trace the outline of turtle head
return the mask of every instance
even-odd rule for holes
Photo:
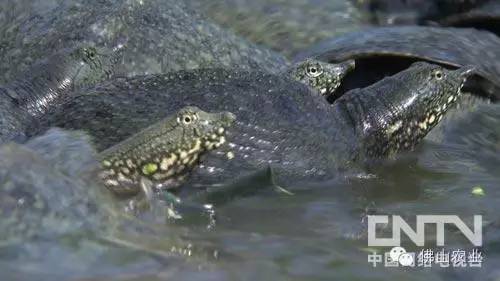
[[[410,68],[382,80],[369,87],[347,93],[336,102],[346,108],[352,120],[356,120],[356,125],[364,147],[363,151],[367,154],[368,158],[378,158],[391,156],[400,151],[411,150],[437,125],[447,111],[454,105],[461,93],[461,89],[465,81],[473,72],[473,67],[464,67],[457,70],[450,70],[437,65],[421,62],[413,64]]]
[[[346,74],[353,70],[355,66],[354,60],[349,60],[338,63],[329,63],[311,59],[309,59],[298,63],[291,67],[288,71],[289,76],[293,79],[298,81],[314,89],[327,98],[335,94],[336,89],[337,90]]]
[[[440,66],[422,62],[418,62],[413,64],[409,71],[403,74],[409,75],[405,80],[408,91],[406,96],[403,95],[400,100],[401,104],[399,105],[400,111],[411,127],[421,135],[425,136],[443,117],[446,112],[451,108],[458,99],[461,94],[461,90],[466,80],[472,73],[474,69],[471,67],[465,67],[455,70],[450,70]]]
[[[227,112],[208,113],[194,106],[183,107],[178,113],[175,120],[178,126],[182,127],[182,142],[187,143],[194,143],[192,142],[200,143],[201,147],[207,150],[215,149],[225,143],[225,139],[226,129],[232,125],[236,118],[234,114]]]
[[[67,48],[60,50],[48,57],[39,61],[30,67],[30,68],[21,79],[15,81],[8,87],[15,88],[19,87],[32,89],[28,95],[22,95],[22,97],[12,97],[17,101],[20,106],[26,107],[27,112],[33,115],[43,114],[51,105],[59,100],[59,98],[69,91],[86,86],[93,85],[106,79],[112,75],[114,67],[118,63],[121,51],[116,48],[110,51],[106,51],[105,48],[99,48],[86,45],[72,48]]]
[[[439,123],[448,110],[452,107],[459,97],[463,86],[467,78],[473,71],[473,67],[464,67],[457,70],[450,70],[440,66],[422,62],[418,62],[413,64],[410,68],[391,77],[399,88],[394,90],[392,96],[382,97],[390,103],[387,108],[388,112],[384,114],[385,120],[384,135],[387,139],[389,151],[396,152],[403,150],[411,150]]]
[[[72,81],[73,86],[77,88],[84,86],[92,85],[109,78],[113,75],[115,66],[120,60],[123,48],[118,48],[110,49],[103,47],[98,47],[88,45],[84,46],[80,46],[72,49],[65,59],[65,61],[73,74]]]
[[[136,171],[162,188],[168,188],[178,186],[184,179],[185,174],[198,163],[201,156],[206,152],[217,148],[225,143],[226,130],[235,120],[235,116],[228,112],[208,113],[194,106],[188,106],[181,109],[174,114],[154,124],[119,144],[104,151],[100,155],[102,170],[99,175],[106,187],[117,194],[124,195],[134,195],[138,192],[140,184],[134,177],[125,176],[132,174]]]

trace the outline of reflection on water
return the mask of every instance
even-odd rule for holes
[[[96,235],[81,231],[57,238],[57,244],[45,237],[35,243],[19,245],[0,245],[0,280],[275,280],[333,280],[332,276],[340,280],[500,280],[500,222],[498,209],[500,198],[500,105],[482,105],[448,122],[436,138],[429,138],[417,151],[371,171],[373,176],[352,178],[308,186],[290,187],[294,195],[276,192],[264,182],[246,182],[248,186],[259,185],[252,196],[234,199],[216,208],[217,220],[214,227],[209,221],[157,223],[150,225],[131,220],[112,227],[108,221]],[[417,214],[453,214],[468,218],[475,214],[483,214],[485,263],[482,269],[446,270],[435,267],[431,270],[410,270],[372,268],[367,262],[366,218],[367,214],[392,214],[411,217]],[[319,0],[267,1],[220,0],[216,1],[188,0],[196,7],[217,21],[252,40],[290,54],[318,40],[357,28],[358,20],[355,12],[348,2]],[[468,248],[469,244],[456,233],[449,231],[451,248]],[[47,169],[64,170],[64,176],[71,180],[74,167],[54,166]],[[478,186],[484,190],[486,196],[472,196],[471,189]],[[82,165],[83,159],[76,157],[68,160],[77,165]],[[38,144],[33,155],[52,156],[39,152],[42,145]],[[71,218],[62,216],[59,222],[71,224]]]

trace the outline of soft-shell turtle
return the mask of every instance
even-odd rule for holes
[[[476,76],[471,81],[470,85],[474,84],[474,88],[495,100],[499,98],[500,80],[500,38],[489,32],[471,29],[424,27],[410,26],[406,27],[395,27],[373,28],[340,36],[316,45],[296,58],[302,60],[307,57],[312,57],[316,59],[332,63],[349,59],[356,59],[356,69],[347,76],[337,97],[347,90],[367,86],[387,76],[402,70],[412,63],[421,60],[440,64],[447,67],[455,68],[470,65],[476,68]]]
[[[143,188],[153,185],[163,189],[175,187],[181,184],[186,176],[198,163],[202,155],[221,146],[225,143],[225,132],[235,119],[234,115],[228,112],[216,113],[207,113],[196,107],[190,106],[182,109],[177,113],[162,120],[120,143],[100,153],[99,157],[102,167],[99,176],[107,188],[119,195],[135,195]]]
[[[229,111],[236,115],[237,120],[227,133],[227,143],[224,148],[207,154],[196,174],[189,179],[197,182],[223,182],[270,165],[276,172],[278,182],[289,184],[301,180],[316,180],[329,179],[338,175],[334,171],[356,169],[368,159],[390,156],[399,151],[413,148],[430,130],[456,99],[465,78],[469,72],[464,69],[450,71],[438,66],[421,63],[394,76],[383,80],[369,88],[348,93],[331,106],[325,102],[322,96],[301,84],[284,77],[258,72],[232,71],[221,69],[211,69],[113,80],[73,97],[66,103],[50,114],[46,125],[85,130],[94,136],[98,148],[103,149],[115,144],[184,106],[193,105],[205,108],[209,111]]]
[[[123,46],[123,58],[117,67],[116,74],[133,76],[139,74],[164,73],[170,71],[203,67],[239,67],[245,69],[261,69],[273,72],[280,71],[287,62],[283,57],[269,50],[250,43],[206,20],[195,12],[187,8],[181,1],[171,0],[130,1],[112,0],[96,1],[86,0],[65,1],[49,11],[36,14],[21,22],[13,22],[3,28],[9,29],[5,37],[0,38],[0,74],[0,82],[5,82],[15,78],[35,61],[45,58],[54,52],[71,46],[87,44],[112,49]]]
[[[79,46],[59,51],[53,55],[41,60],[33,65],[16,79],[0,87],[0,142],[13,139],[22,140],[27,126],[37,121],[50,108],[57,105],[69,92],[90,86],[109,78],[113,74],[114,68],[120,57],[120,50],[108,50],[104,48],[97,48],[90,46]]]

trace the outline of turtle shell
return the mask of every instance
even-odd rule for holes
[[[454,15],[447,17],[440,21],[441,24],[445,26],[464,27],[473,27],[479,29],[487,30],[493,32],[498,35],[500,35],[500,2],[496,1],[492,1],[482,6],[467,12]]]
[[[305,51],[297,56],[296,60],[302,60],[308,57],[330,62],[338,62],[350,59],[356,59],[356,69],[347,75],[334,98],[351,89],[364,87],[406,68],[415,61],[426,61],[452,68],[469,65],[475,67],[476,74],[468,81],[466,89],[495,100],[500,97],[500,38],[489,32],[472,29],[408,26],[404,27],[393,27],[371,28],[356,32],[346,34],[321,43]]]
[[[355,6],[366,13],[373,24],[384,25],[398,25],[421,24],[431,20],[435,20],[455,14],[459,13],[463,13],[480,6],[489,0],[353,0]]]
[[[281,55],[250,43],[206,20],[201,16],[184,5],[183,1],[167,0],[133,1],[118,1],[114,0],[104,1],[83,0],[81,1],[66,1],[47,12],[35,13],[26,20],[7,22],[4,26],[0,25],[0,82],[5,83],[18,77],[19,73],[26,71],[34,62],[52,55],[55,51],[84,44],[99,47],[123,49],[123,56],[115,69],[118,76],[132,76],[141,74],[162,73],[177,70],[207,67],[237,67],[245,69],[263,69],[270,72],[280,72],[288,63]]]
[[[251,1],[239,0],[187,0],[183,2],[191,4],[195,10],[200,12],[223,27],[257,44],[269,47],[289,57],[294,55],[299,51],[313,44],[334,36],[358,29],[363,25],[362,16],[359,10],[354,8],[352,3],[348,1],[286,0],[255,0]]]

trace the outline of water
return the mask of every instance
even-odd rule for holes
[[[214,225],[207,219],[189,220],[164,224],[162,220],[152,224],[142,226],[132,222],[122,224],[119,230],[107,230],[96,236],[86,233],[71,233],[57,239],[57,244],[50,240],[3,247],[0,253],[0,269],[4,280],[215,280],[330,280],[336,278],[343,280],[386,280],[390,278],[409,280],[498,280],[499,272],[497,266],[500,256],[497,207],[500,202],[499,184],[500,112],[498,105],[483,105],[470,112],[447,122],[439,142],[426,140],[416,152],[401,157],[373,171],[372,177],[345,180],[292,188],[294,195],[276,192],[264,181],[248,182],[247,185],[262,185],[254,196],[236,198],[216,209],[217,219]],[[483,252],[485,257],[483,268],[455,270],[437,268],[404,270],[393,268],[372,267],[367,261],[368,252],[366,226],[366,214],[386,214],[400,215],[411,220],[415,214],[448,214],[459,215],[470,225],[472,215],[481,214],[485,223]],[[447,247],[451,249],[471,249],[470,243],[450,228],[446,228]],[[474,196],[470,193],[475,185],[483,188],[486,196]],[[430,249],[434,239],[429,238]],[[408,243],[409,249],[417,249]]]
[[[78,231],[52,239],[45,237],[19,245],[0,245],[0,280],[199,280],[444,280],[500,280],[500,219],[497,212],[500,200],[500,105],[490,104],[480,106],[452,118],[418,147],[417,151],[399,157],[358,178],[348,178],[319,184],[289,187],[293,195],[277,192],[264,181],[247,182],[243,185],[258,187],[258,191],[251,196],[236,198],[216,208],[217,219],[215,224],[207,218],[164,223],[163,218],[145,224],[132,220],[114,228],[96,232]],[[372,250],[367,246],[366,219],[367,214],[400,215],[410,219],[419,214],[448,214],[459,215],[469,223],[473,215],[482,214],[484,223],[484,265],[478,269],[445,269],[435,266],[431,269],[373,268],[367,261],[367,256]],[[31,146],[33,159],[49,158],[54,155],[39,150],[61,149],[76,150],[83,155],[92,155],[91,149],[81,144],[83,136],[73,136],[75,141],[65,139],[63,144],[51,148],[41,142]],[[253,21],[244,21],[232,28],[251,39],[279,50],[288,43],[280,40],[288,36],[263,38],[261,33],[252,31]],[[79,158],[77,153],[64,160],[69,166],[55,165],[54,169],[64,171],[60,177],[74,177],[74,167],[91,160]],[[456,232],[446,228],[447,246],[451,249],[470,249],[472,245]],[[279,5],[289,5],[290,9],[303,2],[321,9],[322,5],[340,7],[348,4],[342,1],[272,1]],[[23,159],[17,167],[20,175],[31,172],[22,169],[28,167],[39,168],[46,163]],[[356,17],[346,16],[346,30],[357,28]],[[258,18],[264,26],[276,26],[274,18],[270,20]],[[485,196],[473,196],[473,187],[482,187]],[[309,42],[299,35],[297,41],[298,48]],[[262,0],[250,5],[262,10]],[[295,30],[310,31],[309,27],[298,25]],[[207,11],[216,11],[217,4],[209,4]],[[102,199],[101,204],[112,204],[109,199]],[[256,11],[238,10],[249,15]],[[64,147],[66,142],[80,145]],[[418,249],[405,242],[409,249]],[[343,15],[349,15],[353,10],[347,10]],[[107,227],[112,222],[104,220]],[[89,183],[88,188],[97,188]],[[433,247],[429,237],[429,248]],[[248,31],[240,31],[246,26]]]

